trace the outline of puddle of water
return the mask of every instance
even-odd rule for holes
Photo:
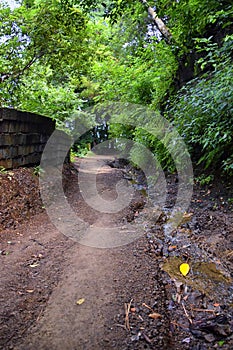
[[[214,262],[200,262],[194,264],[194,269],[195,273],[199,276],[200,274],[200,278],[206,277],[213,281],[227,283],[225,284],[230,284],[231,282],[230,278],[226,276],[219,270],[217,268]]]
[[[190,273],[185,277],[181,274],[179,270],[179,266],[184,262],[181,258],[177,257],[169,257],[163,265],[162,267],[164,271],[166,271],[172,279],[178,280],[185,284],[190,286],[194,289],[197,289],[206,295],[217,292],[218,294],[223,287],[226,291],[232,282],[231,278],[224,275],[221,271],[217,269],[215,263],[211,262],[199,262],[189,263],[191,268]]]

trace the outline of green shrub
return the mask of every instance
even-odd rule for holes
[[[210,50],[208,53],[208,58],[211,62],[213,70],[189,82],[180,90],[175,98],[166,112],[167,116],[174,124],[184,139],[195,159],[197,159],[197,163],[202,165],[204,169],[215,168],[222,167],[225,172],[233,173],[233,71],[232,61],[229,56],[229,40],[226,40],[226,44],[219,51],[222,55],[222,59],[216,58],[220,56],[215,52],[212,56]],[[230,38],[232,43],[232,37],[228,37]],[[201,62],[203,66],[203,59]]]

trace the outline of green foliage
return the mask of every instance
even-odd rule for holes
[[[126,27],[126,32],[124,36],[120,33],[121,29],[118,28],[110,30],[108,23],[106,22],[98,22],[97,27],[98,36],[92,37],[93,43],[96,47],[95,52],[95,60],[88,78],[83,78],[83,86],[84,90],[81,96],[85,97],[91,96],[95,102],[110,101],[127,101],[133,103],[152,105],[155,109],[159,107],[172,83],[177,70],[178,64],[170,46],[162,41],[158,43],[152,42],[143,47],[138,37],[133,39],[131,31],[132,27],[132,22],[130,29]]]
[[[168,140],[167,140],[163,138],[161,140],[157,138],[152,134],[148,132],[141,128],[136,128],[134,132],[134,141],[144,145],[148,149],[154,154],[155,154],[158,160],[159,164],[161,164],[162,168],[167,169],[172,172],[175,170],[175,165],[171,155],[167,147],[168,145]],[[141,162],[143,162],[143,158],[144,156],[143,152],[139,152],[141,153],[138,153],[138,158],[139,156]],[[165,135],[165,138],[169,138],[169,135]],[[153,124],[153,119],[151,122],[152,126]],[[135,156],[135,151],[134,153],[134,158]]]
[[[0,166],[0,174],[4,174],[8,172],[7,171],[3,166]]]
[[[133,137],[133,132],[134,128],[130,125],[127,125],[119,123],[111,123],[109,129],[109,133],[110,137],[115,138],[119,137],[117,138],[132,139]]]
[[[92,136],[90,131],[89,131],[79,137],[76,141],[72,148],[72,153],[79,157],[83,157],[91,150],[91,146],[92,140],[93,142]]]
[[[1,42],[0,51],[0,68],[1,88],[2,92],[0,101],[0,105],[4,106],[9,105],[14,106],[16,98],[15,95],[21,86],[21,80],[36,63],[43,65],[45,70],[49,67],[54,71],[59,71],[61,81],[67,81],[67,74],[74,71],[79,72],[87,68],[91,56],[88,44],[87,21],[81,11],[76,8],[70,8],[65,14],[62,10],[61,4],[59,0],[55,0],[48,2],[44,0],[39,1],[25,1],[23,5],[13,11],[3,5],[0,5],[0,38]],[[41,68],[39,73],[41,75]]]
[[[208,185],[212,182],[213,182],[214,178],[214,175],[209,175],[207,176],[203,174],[199,176],[195,179],[197,183],[199,183],[201,186]]]
[[[85,108],[100,102],[126,102],[139,104],[155,111],[163,111],[166,105],[166,114],[182,135],[198,163],[206,168],[222,166],[224,170],[233,173],[233,157],[232,86],[232,62],[230,57],[233,39],[231,34],[232,12],[231,0],[193,0],[171,1],[166,0],[148,1],[150,6],[155,8],[159,16],[165,21],[172,33],[172,40],[170,44],[163,40],[152,20],[147,13],[147,9],[139,0],[105,0],[101,2],[94,0],[24,0],[19,8],[12,11],[6,6],[0,4],[0,66],[1,90],[0,105],[12,107],[49,116],[56,120],[59,128],[66,128],[68,124],[70,130],[76,132],[78,125],[85,125],[85,130],[93,127],[93,116],[83,112]],[[127,115],[122,115],[122,119],[111,125],[110,132],[114,137],[124,137],[143,144],[156,155],[163,166],[172,170],[176,167],[170,155],[172,140],[179,154],[179,141],[174,133],[168,133],[163,137],[154,129],[159,128],[153,115],[150,120],[144,121],[154,133],[150,134],[141,128],[131,126]],[[178,69],[181,61],[189,64],[187,59],[191,54],[195,61],[194,66],[196,78],[188,83],[176,94],[175,89]],[[79,152],[87,151],[89,140],[82,139]],[[216,40],[217,34],[226,35],[224,45]],[[143,159],[143,154],[134,150],[134,156]],[[78,135],[83,133],[80,129]]]
[[[42,176],[45,172],[43,168],[39,165],[37,167],[36,165],[33,169],[33,174],[36,176]]]
[[[15,103],[15,107],[21,110],[24,110],[48,116],[56,120],[58,128],[59,127],[63,126],[63,122],[66,121],[71,120],[73,115],[77,112],[79,108],[83,103],[76,93],[74,92],[76,85],[71,78],[68,82],[60,83],[59,85],[53,82],[54,76],[54,71],[50,68],[46,68],[43,66],[36,64],[32,69],[31,67],[30,73],[21,78],[21,84],[20,88],[15,95],[16,99]]]
[[[233,152],[233,97],[232,93],[233,87],[233,69],[230,57],[229,42],[229,38],[226,39],[227,46],[224,46],[216,52],[215,46],[214,48],[215,52],[209,51],[206,58],[206,63],[210,63],[214,67],[214,71],[203,75],[186,84],[177,95],[167,113],[174,122],[174,124],[182,135],[189,146],[192,153],[197,159],[197,163],[203,165],[205,169],[222,166],[224,170],[232,173],[233,165],[233,160],[232,156]]]
[[[74,161],[75,157],[79,157],[79,158],[81,157],[82,158],[88,155],[89,153],[90,155],[90,149],[89,144],[87,144],[83,142],[84,143],[82,143],[75,147],[75,150],[72,150],[71,157],[71,162]]]
[[[224,340],[220,340],[219,342],[218,340],[218,344],[220,347],[224,345],[225,341]]]
[[[195,48],[198,53],[204,53],[204,56],[197,60],[196,64],[196,68],[197,72],[201,72],[202,71],[208,69],[216,70],[218,64],[223,62],[231,64],[230,59],[232,50],[233,36],[233,35],[226,35],[226,36],[223,41],[223,44],[220,48],[216,42],[213,42],[213,38],[212,36],[208,38],[196,38],[195,41]]]
[[[215,0],[187,0],[177,1],[157,0],[156,5],[159,16],[166,16],[168,19],[168,25],[171,29],[173,37],[173,42],[180,55],[193,49],[193,39],[199,37],[203,37],[207,29],[214,25],[218,26],[219,28],[223,26],[229,26],[232,21],[233,12],[231,2],[230,0],[225,0],[221,1]]]

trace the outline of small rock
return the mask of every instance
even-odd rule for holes
[[[204,335],[204,337],[207,342],[211,342],[215,341],[215,336],[212,334],[208,334]]]
[[[183,338],[182,343],[190,343],[191,339],[189,337],[184,339]]]

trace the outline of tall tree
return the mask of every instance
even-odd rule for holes
[[[0,68],[0,81],[4,81],[10,78],[17,79],[36,62],[40,61],[44,64],[49,64],[54,67],[58,66],[60,70],[69,62],[73,69],[79,69],[89,58],[86,28],[87,20],[80,10],[74,7],[64,12],[60,0],[53,0],[49,2],[42,0],[36,2],[32,1],[25,1],[22,6],[12,11],[1,3],[0,8],[0,19],[1,23],[0,32],[0,39],[2,43],[0,50],[1,63]]]

